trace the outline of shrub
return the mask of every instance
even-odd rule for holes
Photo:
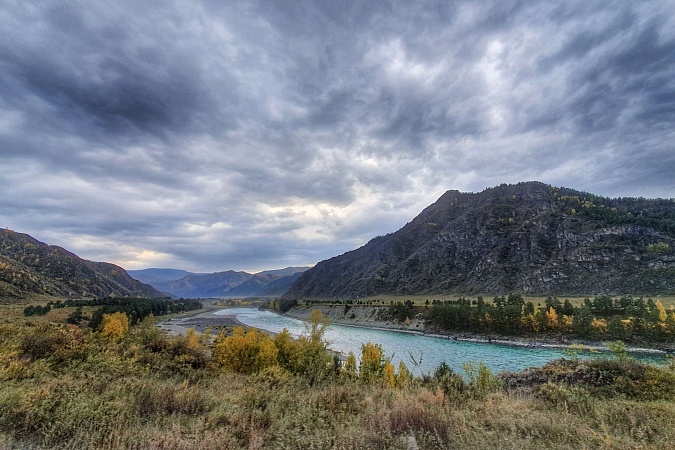
[[[463,365],[463,368],[469,379],[468,385],[475,397],[482,398],[491,393],[499,391],[503,385],[501,379],[493,374],[487,366],[481,362],[474,364],[473,362],[469,362]]]
[[[626,348],[623,342],[619,340],[608,343],[607,346],[609,350],[618,360],[623,361],[627,358],[627,353]]]
[[[593,400],[588,391],[584,389],[557,384],[549,382],[540,386],[536,393],[536,397],[544,401],[547,405],[552,406],[564,412],[572,412],[581,415],[588,415],[594,410]]]
[[[111,314],[103,314],[100,329],[101,335],[108,337],[113,340],[119,340],[129,331],[129,319],[125,312],[116,312]]]
[[[62,326],[45,324],[40,324],[31,331],[23,336],[20,341],[20,350],[22,354],[29,357],[34,360],[38,359],[52,357],[54,362],[62,362],[76,356],[83,348],[85,343],[85,339],[83,333],[77,326],[71,325]]]
[[[209,358],[206,346],[210,338],[210,332],[200,335],[196,332],[194,328],[189,328],[184,336],[182,335],[171,338],[168,342],[168,351],[175,362],[181,365],[196,368],[205,367],[208,362]]]
[[[448,434],[448,425],[437,409],[429,410],[424,408],[418,404],[408,401],[396,405],[392,408],[389,417],[389,425],[391,434],[397,436],[412,432],[414,434],[418,434],[424,432],[437,435],[443,440],[447,440]]]
[[[213,349],[215,360],[224,368],[229,371],[248,374],[255,373],[267,367],[277,364],[277,357],[278,351],[271,337],[254,329],[245,332],[242,327],[238,327],[233,330],[233,336],[227,337],[223,332],[217,337]]]
[[[409,370],[403,361],[400,361],[398,371],[396,382],[398,387],[405,389],[411,386],[413,381],[413,377]]]

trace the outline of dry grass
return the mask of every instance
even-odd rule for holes
[[[277,369],[250,376],[222,372],[213,366],[191,367],[180,356],[170,353],[171,344],[159,342],[153,331],[138,329],[122,342],[107,342],[92,334],[68,341],[69,350],[58,357],[37,352],[33,358],[23,353],[22,342],[44,326],[56,334],[62,329],[47,322],[61,320],[61,315],[24,318],[17,307],[13,310],[0,308],[0,448],[122,449],[405,449],[401,436],[414,435],[420,449],[462,448],[549,449],[605,448],[612,449],[667,449],[675,444],[675,402],[663,400],[646,401],[621,395],[610,398],[580,386],[556,384],[491,391],[476,397],[470,389],[444,391],[442,380],[418,381],[403,391],[336,377],[311,386],[306,380]]]

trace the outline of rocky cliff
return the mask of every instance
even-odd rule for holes
[[[360,248],[322,262],[303,274],[285,295],[289,298],[354,298],[382,294],[476,293],[499,294],[516,291],[531,294],[654,294],[675,292],[675,201],[659,199],[612,199],[564,188],[557,188],[534,181],[512,185],[503,185],[477,193],[448,192],[397,232],[375,238]]]

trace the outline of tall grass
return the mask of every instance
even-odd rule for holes
[[[379,381],[369,382],[336,374],[316,380],[273,366],[251,375],[226,372],[215,362],[207,344],[164,336],[148,324],[134,327],[118,342],[93,333],[77,331],[49,317],[25,318],[9,313],[0,318],[0,448],[127,449],[406,449],[405,436],[414,436],[420,449],[551,448],[557,449],[596,448],[671,448],[675,440],[675,404],[673,371],[645,366],[632,361],[569,361],[534,371],[497,377],[478,364],[472,365],[467,381],[440,367],[432,376],[407,382],[404,387],[391,388]]]

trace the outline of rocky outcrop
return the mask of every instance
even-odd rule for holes
[[[504,185],[477,193],[447,192],[436,202],[397,232],[375,238],[361,248],[322,262],[303,274],[285,296],[289,298],[355,298],[384,294],[398,295],[444,293],[501,294],[516,291],[531,294],[654,294],[675,292],[675,202],[671,200],[611,199],[563,188],[556,188],[535,181],[513,185]]]

